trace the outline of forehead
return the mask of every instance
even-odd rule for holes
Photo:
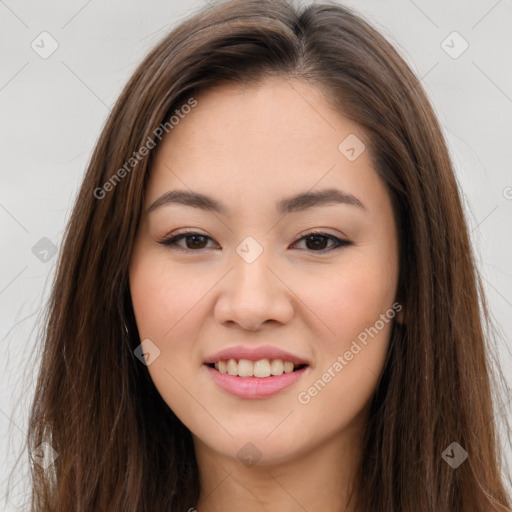
[[[356,159],[349,159],[340,149],[346,140],[359,142],[358,152],[364,146],[365,136],[360,127],[334,110],[322,91],[305,81],[274,77],[252,85],[226,84],[207,90],[196,96],[197,104],[187,115],[183,115],[159,146],[149,182],[148,193],[151,198],[171,188],[189,188],[193,190],[215,191],[222,195],[222,188],[229,188],[232,200],[243,198],[249,200],[277,194],[285,196],[311,189],[317,185],[321,188],[337,187],[364,198],[383,191],[377,175],[371,166],[369,153],[364,149]]]
[[[206,152],[211,155],[223,150],[236,150],[239,154],[263,147],[269,150],[277,150],[281,153],[291,150],[295,153],[300,149],[302,156],[309,152],[314,152],[316,161],[320,149],[325,149],[329,146],[337,151],[337,139],[345,132],[349,133],[359,129],[347,119],[342,119],[339,113],[332,109],[323,93],[311,84],[301,80],[277,77],[273,77],[253,84],[224,84],[205,91],[197,96],[197,105],[190,114],[180,121],[180,125],[175,127],[167,137],[168,141],[173,141],[178,146],[190,149],[190,145],[195,144],[196,154]],[[293,158],[293,154],[286,154],[286,158]],[[264,159],[266,155],[260,154],[260,159]]]

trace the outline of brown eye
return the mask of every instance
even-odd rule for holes
[[[306,248],[314,250],[326,250],[329,240],[327,237],[320,235],[313,235],[305,237],[306,243]]]
[[[353,243],[339,238],[329,234],[320,232],[313,232],[315,233],[310,233],[302,237],[297,243],[304,240],[306,243],[306,249],[315,252],[325,252],[346,246],[353,245]],[[334,244],[329,247],[327,246],[330,240]]]
[[[197,233],[189,232],[191,233],[185,233],[179,234],[163,240],[158,243],[168,246],[173,246],[179,249],[188,250],[196,250],[205,249],[207,244],[207,240],[212,240],[208,236]],[[185,246],[177,244],[183,239],[185,240]]]
[[[201,249],[205,247],[205,240],[208,238],[202,235],[192,235],[190,236],[185,236],[186,244],[187,248],[194,249]]]
[[[314,232],[306,235],[299,239],[295,244],[304,241],[306,242],[306,250],[314,252],[326,252],[354,244],[352,242],[340,239],[330,234],[319,232]],[[209,237],[200,233],[189,232],[176,235],[157,242],[163,245],[181,250],[190,250],[192,251],[206,249],[209,240],[213,240]],[[177,243],[185,239],[185,245]],[[329,242],[333,243],[329,247]]]

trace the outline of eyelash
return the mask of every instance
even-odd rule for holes
[[[304,239],[314,236],[320,236],[336,242],[337,245],[328,249],[314,250],[305,249],[309,252],[325,253],[334,250],[340,249],[347,246],[353,245],[353,242],[344,240],[322,231],[312,231],[314,232],[301,233],[300,236],[295,243],[299,242]],[[178,241],[184,238],[195,236],[200,236],[206,239],[212,240],[211,237],[195,232],[183,232],[164,239],[157,243],[179,250],[197,252],[205,249],[206,248],[194,249],[184,248],[177,245]]]

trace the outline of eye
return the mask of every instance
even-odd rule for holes
[[[347,241],[326,233],[317,231],[312,231],[302,236],[294,245],[304,240],[306,244],[307,249],[314,252],[325,252],[354,244],[353,242]],[[181,250],[198,250],[205,249],[207,244],[208,240],[212,240],[209,236],[194,232],[187,232],[177,234],[168,238],[159,241],[160,244]],[[326,248],[325,245],[329,241],[333,242],[333,246]],[[177,243],[183,240],[185,241],[185,247]]]
[[[166,246],[173,246],[179,249],[184,250],[188,250],[205,249],[206,241],[212,239],[205,235],[199,233],[191,232],[184,232],[165,239],[158,242],[159,243]],[[185,240],[185,247],[177,244],[182,240]]]
[[[304,240],[306,243],[306,247],[314,252],[325,252],[337,249],[343,247],[353,245],[353,242],[341,239],[330,234],[320,231],[314,231],[305,234],[301,233],[301,237],[296,243],[300,242]],[[327,242],[332,241],[335,245],[328,248],[325,247]]]

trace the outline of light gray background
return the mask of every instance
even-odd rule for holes
[[[203,1],[179,2],[175,0],[125,1],[73,0],[69,1],[0,0],[2,64],[0,69],[1,151],[0,219],[2,234],[0,277],[1,345],[0,422],[0,510],[29,510],[21,505],[27,482],[25,464],[21,463],[10,482],[13,492],[6,505],[7,477],[23,441],[38,356],[31,354],[37,339],[36,322],[48,293],[57,258],[42,262],[31,250],[43,236],[59,247],[73,201],[95,142],[108,113],[126,81],[146,53],[169,30],[203,3]],[[512,0],[386,0],[356,0],[343,3],[356,8],[396,46],[425,86],[445,132],[466,203],[467,216],[492,311],[501,332],[500,357],[508,382],[512,383],[512,358],[507,348],[512,330]],[[45,30],[58,42],[58,49],[45,60],[30,47]],[[455,30],[469,43],[469,48],[454,60],[441,44],[452,46],[452,53],[461,49],[462,40],[448,36]],[[496,414],[512,416],[510,404]],[[505,453],[510,465],[512,456]]]

